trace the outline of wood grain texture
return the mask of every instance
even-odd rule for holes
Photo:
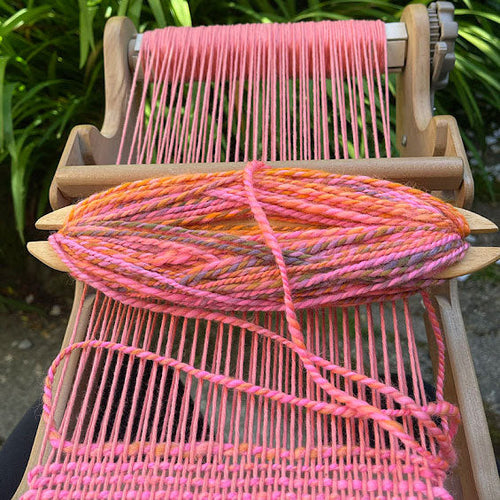
[[[462,419],[461,431],[463,439],[456,443],[458,455],[458,471],[464,500],[496,500],[500,491],[500,482],[497,470],[496,463],[475,371],[459,303],[457,285],[456,281],[450,281],[439,287],[435,295],[435,299],[439,307],[439,312],[445,338],[447,357],[449,364],[448,378],[457,397],[450,400],[459,406]]]
[[[455,190],[461,187],[463,176],[463,161],[456,157],[412,157],[410,158],[383,158],[299,161],[275,161],[265,162],[272,167],[294,167],[308,169],[316,169],[331,173],[353,175],[363,175],[375,178],[381,178],[402,183],[418,188],[431,191],[438,190]],[[132,182],[137,180],[187,174],[222,172],[244,169],[246,162],[225,162],[221,163],[148,164],[134,165],[95,164],[91,165],[67,165],[58,169],[53,181],[66,200],[80,199],[95,193],[126,182]]]
[[[425,6],[413,4],[406,7],[403,11],[401,19],[405,24],[408,32],[407,52],[405,68],[397,77],[396,114],[396,144],[402,157],[415,156],[440,156],[447,155],[462,158],[464,170],[461,185],[457,188],[453,188],[452,195],[455,205],[467,208],[471,206],[474,192],[472,175],[465,150],[455,119],[450,116],[432,116],[432,100],[430,92],[430,48],[429,39],[430,35],[428,14]]]

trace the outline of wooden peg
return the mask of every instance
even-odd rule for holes
[[[450,279],[476,272],[486,267],[500,259],[500,248],[494,247],[470,247],[467,251],[464,258],[460,261],[439,273],[435,278],[444,279]]]
[[[58,230],[62,227],[68,216],[70,212],[73,208],[73,204],[60,209],[56,210],[45,215],[36,221],[35,226],[38,230]]]
[[[470,230],[472,234],[493,233],[498,231],[498,226],[494,223],[488,219],[480,215],[470,211],[460,208],[455,209],[462,214],[466,220],[469,226]]]
[[[36,241],[32,242],[27,242],[27,249],[30,254],[49,267],[55,270],[65,272],[69,272],[69,268],[62,262],[59,256],[49,243],[50,242],[44,241]]]

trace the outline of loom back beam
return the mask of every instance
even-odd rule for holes
[[[387,39],[387,44],[388,66],[390,72],[399,72],[404,68],[408,36],[405,24],[403,23],[386,23],[385,27]],[[130,39],[128,47],[128,55],[130,68],[134,70],[137,63],[137,60],[143,38],[143,34],[137,34]]]
[[[408,32],[405,23],[400,22],[398,23],[385,23],[385,28],[387,43],[387,55],[389,72],[400,72],[405,68],[408,38]],[[435,88],[440,88],[446,85],[448,73],[453,66],[454,56],[452,43],[445,46],[439,44],[441,41],[436,34],[432,40],[433,44],[431,57],[434,70],[436,74],[435,79]],[[452,40],[457,37],[457,24],[453,22],[452,15],[449,10],[441,9],[439,14],[434,6],[429,9],[430,22],[433,34],[443,32],[447,34],[443,35],[443,39]],[[128,58],[130,67],[133,71],[137,63],[137,60],[143,38],[143,34],[136,34],[130,40],[128,44]]]
[[[453,20],[453,7],[441,1],[437,7],[406,9],[401,23],[386,23],[388,67],[399,70],[397,98],[397,141],[402,158],[367,160],[328,160],[322,163],[315,161],[309,162],[310,168],[318,168],[337,173],[357,173],[374,177],[381,177],[409,184],[427,190],[445,192],[444,196],[458,206],[470,206],[473,194],[473,183],[467,158],[455,120],[451,117],[432,116],[432,95],[435,89],[444,85],[454,60],[454,41],[457,34],[457,25]],[[225,169],[230,170],[241,168],[239,164],[174,165],[121,166],[119,170],[111,166],[116,162],[121,132],[125,126],[126,104],[131,93],[133,67],[143,38],[135,32],[133,24],[127,18],[114,18],[107,24],[104,40],[106,107],[104,123],[101,130],[89,125],[76,126],[70,135],[51,186],[50,197],[52,208],[57,209],[91,193],[128,180],[168,175],[175,171],[180,174],[189,172]],[[132,135],[131,122],[126,130]],[[124,156],[130,141],[125,142]]]

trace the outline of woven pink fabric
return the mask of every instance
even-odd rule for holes
[[[451,498],[444,486],[446,475],[455,458],[451,442],[458,423],[458,410],[443,399],[444,371],[444,345],[438,320],[424,281],[386,297],[352,297],[347,301],[297,305],[290,271],[294,250],[285,249],[254,179],[262,165],[251,161],[233,197],[244,196],[267,256],[266,265],[274,270],[274,290],[280,291],[276,308],[204,306],[193,295],[194,308],[180,300],[165,307],[151,295],[142,291],[141,304],[85,287],[68,345],[51,365],[45,386],[44,405],[45,434],[36,466],[29,473],[30,490],[22,498],[394,498]],[[286,160],[390,155],[384,23],[380,22],[328,22],[279,25],[167,29],[145,34],[138,59],[144,76],[141,104],[131,146],[123,140],[117,163],[227,161],[257,158]],[[434,388],[425,383],[421,370],[422,354],[417,345],[415,314],[426,315],[439,352]],[[207,224],[215,208],[186,183],[186,199],[196,200],[198,217]],[[182,239],[177,253],[168,256],[177,266],[188,256]],[[189,247],[204,263],[211,255]],[[183,218],[183,201],[171,205]],[[150,228],[144,220],[137,228]]]

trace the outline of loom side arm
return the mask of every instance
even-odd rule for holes
[[[112,164],[116,161],[132,86],[132,76],[128,62],[128,44],[131,38],[135,36],[136,30],[131,20],[125,17],[112,17],[106,24],[104,35],[105,114],[101,132],[94,125],[81,125],[73,128],[68,139],[50,188],[49,197],[52,208],[56,209],[71,203],[59,189],[57,183],[57,175],[61,168],[67,165],[89,165]],[[133,123],[137,107],[133,103],[130,123]],[[129,145],[131,141],[125,139],[125,145]],[[127,134],[131,133],[132,127],[128,127]],[[128,154],[126,146],[123,154]]]
[[[436,289],[434,295],[434,300],[439,310],[439,315],[445,339],[447,357],[446,370],[450,375],[445,380],[445,399],[459,406],[462,420],[456,439],[456,445],[459,456],[457,466],[463,498],[469,500],[494,500],[500,490],[500,482],[496,467],[496,463],[477,379],[463,320],[460,310],[457,281],[452,279]],[[428,335],[430,347],[435,346],[432,335]],[[435,348],[430,352],[435,366]]]
[[[468,208],[472,204],[473,196],[473,179],[465,150],[456,121],[452,116],[432,116],[432,103],[430,85],[431,80],[430,41],[430,32],[428,11],[424,5],[411,5],[404,9],[401,20],[405,22],[408,33],[407,52],[405,68],[398,76],[397,81],[396,112],[396,131],[397,143],[401,156],[454,156],[462,159],[464,169],[461,186],[451,194],[447,193],[441,193],[457,206]]]
[[[491,442],[475,372],[458,300],[457,282],[452,280],[435,291],[434,298],[438,306],[447,348],[447,368],[449,375],[445,387],[445,399],[458,404],[462,417],[463,423],[456,440],[459,455],[458,474],[460,481],[457,498],[488,500],[495,498],[500,488]],[[402,156],[433,155],[451,155],[462,159],[464,167],[462,185],[452,193],[455,205],[469,207],[473,198],[473,179],[455,118],[448,116],[432,116],[430,61],[430,35],[428,14],[424,5],[412,5],[404,9],[401,20],[405,22],[408,32],[407,56],[405,69],[398,77],[397,85],[396,122],[397,143]],[[434,353],[432,335],[428,335],[431,354]]]

